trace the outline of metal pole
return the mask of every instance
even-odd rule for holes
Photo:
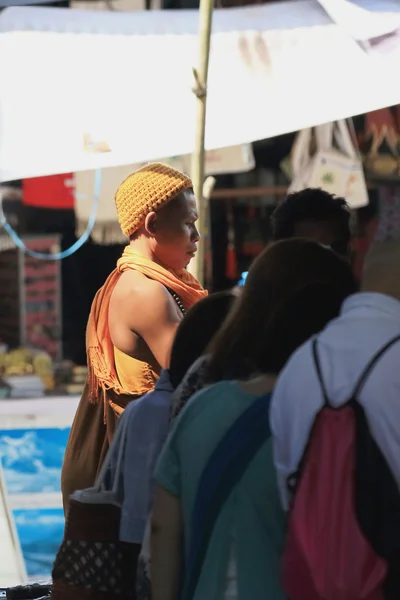
[[[196,97],[196,124],[194,145],[194,149],[192,154],[191,173],[194,189],[198,204],[199,216],[198,226],[200,234],[204,231],[207,218],[208,205],[204,197],[203,186],[205,174],[205,136],[206,114],[207,86],[213,6],[213,0],[200,0],[199,19],[199,62],[198,69],[193,69],[195,81],[195,87],[193,91]],[[198,253],[192,262],[191,271],[203,285],[204,281],[204,240],[199,243]]]

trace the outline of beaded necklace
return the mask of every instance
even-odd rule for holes
[[[181,299],[178,294],[171,289],[167,287],[168,292],[169,292],[179,308],[183,315],[186,315],[187,311]]]

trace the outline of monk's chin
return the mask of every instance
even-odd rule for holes
[[[188,258],[184,268],[186,268],[186,270],[194,257],[194,254],[193,256],[189,256],[189,258]]]

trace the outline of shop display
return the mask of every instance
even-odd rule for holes
[[[2,291],[0,299],[0,340],[11,349],[18,348],[27,348],[46,353],[53,360],[60,360],[62,351],[60,273],[60,261],[40,260],[28,255],[18,248],[14,247],[0,252],[0,287]],[[24,237],[24,242],[29,249],[34,251],[52,253],[59,248],[59,236]]]
[[[265,242],[262,235],[260,219],[260,201],[249,200],[249,204],[247,210],[247,217],[245,221],[245,231],[242,246],[242,253],[247,256],[252,260],[261,253],[265,246]]]
[[[51,357],[47,354],[43,352],[26,349],[16,349],[8,352],[0,352],[0,390],[2,380],[6,388],[2,395],[4,397],[11,397],[42,396],[45,391],[49,391],[54,388],[53,365]]]
[[[80,395],[82,392],[88,376],[88,367],[76,366],[70,361],[64,361],[59,364],[55,370],[54,376],[55,384],[55,389],[58,394],[69,395]]]
[[[398,119],[398,111],[387,108],[375,111],[366,114],[365,119],[364,146],[364,164],[368,178],[373,179],[381,179],[386,180],[399,179],[400,175],[400,133]]]

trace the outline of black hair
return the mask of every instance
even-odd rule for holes
[[[276,241],[296,237],[296,225],[302,222],[311,222],[324,224],[326,228],[331,230],[334,241],[332,247],[336,252],[344,256],[347,254],[351,235],[349,223],[350,215],[347,202],[344,198],[335,196],[321,189],[315,188],[307,188],[301,191],[290,194],[280,203],[271,216],[272,240]]]
[[[218,331],[234,303],[237,295],[232,291],[226,291],[212,294],[200,301],[192,307],[179,325],[172,348],[170,364],[169,370],[170,380],[174,389],[179,385],[189,368],[206,350],[213,337]]]
[[[209,383],[227,379],[247,378],[256,372],[278,374],[295,349],[311,336],[321,330],[328,322],[339,314],[341,305],[345,298],[358,290],[355,278],[347,261],[332,251],[316,243],[303,239],[291,239],[272,244],[263,251],[251,266],[241,295],[210,347],[211,358],[209,363],[207,379]]]

